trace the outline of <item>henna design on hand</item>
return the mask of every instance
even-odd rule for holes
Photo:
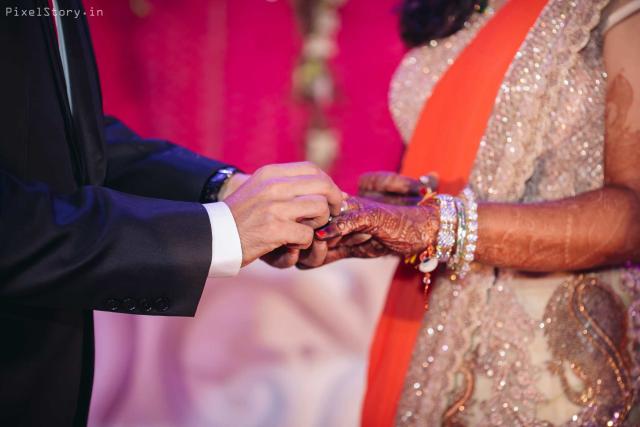
[[[328,251],[325,263],[333,262],[345,258],[376,258],[387,255],[392,254],[390,250],[374,239],[370,239],[362,243],[355,245],[339,245]]]
[[[439,207],[435,204],[407,207],[384,204],[361,198],[354,197],[347,200],[349,210],[336,218],[327,226],[316,232],[316,237],[321,240],[327,240],[340,236],[347,236],[353,233],[365,233],[371,235],[371,239],[362,244],[353,246],[339,245],[335,248],[337,254],[351,254],[351,256],[368,257],[389,253],[404,255],[410,255],[422,252],[429,246],[435,244],[439,227]]]
[[[426,176],[426,183],[418,180],[390,172],[374,172],[364,174],[360,177],[359,184],[359,196],[382,203],[409,206],[415,206],[421,199],[427,187],[434,191],[437,187],[438,181],[436,174],[430,174]]]
[[[616,76],[611,83],[607,95],[606,122],[606,141],[611,142],[615,141],[615,144],[607,144],[605,156],[605,168],[606,174],[605,179],[607,184],[613,184],[624,183],[640,194],[640,175],[637,171],[640,165],[640,120],[634,120],[632,108],[634,101],[633,87],[627,78],[621,73]],[[632,129],[631,123],[635,122],[636,130]],[[640,113],[636,112],[636,118],[640,117]]]

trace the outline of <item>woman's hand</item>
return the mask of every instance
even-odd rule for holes
[[[351,198],[348,203],[351,213],[346,213],[336,219],[332,226],[319,231],[311,248],[300,252],[297,264],[299,268],[312,268],[321,266],[343,258],[373,258],[393,253],[420,252],[416,247],[424,246],[418,242],[423,237],[417,237],[415,228],[421,221],[415,221],[416,214],[423,213],[420,209],[401,209],[393,210],[394,206],[416,206],[427,191],[436,189],[438,182],[436,174],[429,174],[418,180],[390,172],[372,172],[361,175],[359,182],[359,194],[363,199]],[[411,242],[402,242],[402,234],[415,236]],[[373,236],[366,231],[374,228],[380,231],[380,236]],[[393,228],[394,221],[402,221],[402,227]]]
[[[391,251],[368,234],[360,233],[354,233],[347,236],[343,239],[341,236],[325,241],[316,239],[310,249],[300,251],[300,255],[296,265],[301,269],[306,269],[319,267],[344,258],[375,258],[391,254]]]
[[[426,175],[419,180],[404,176],[396,173],[388,172],[372,172],[361,175],[359,182],[359,196],[379,202],[397,205],[414,206],[420,201],[428,189],[434,191],[438,188],[438,177],[434,174]]]
[[[439,209],[437,205],[433,204],[422,206],[402,206],[385,204],[365,199],[353,197],[347,200],[348,206],[347,211],[337,217],[329,224],[316,232],[316,239],[331,242],[340,237],[347,240],[350,236],[366,234],[370,235],[371,239],[364,241],[359,241],[354,244],[346,240],[341,241],[332,248],[328,248],[327,263],[347,256],[358,257],[375,257],[389,253],[404,255],[418,254],[431,245],[435,245],[439,226]]]

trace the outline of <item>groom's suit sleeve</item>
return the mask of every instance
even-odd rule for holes
[[[141,138],[121,122],[113,117],[105,117],[105,134],[107,158],[107,172],[105,186],[130,194],[181,201],[199,201],[206,182],[218,170],[229,165],[196,154],[186,149],[163,140]]]
[[[143,314],[194,315],[210,267],[212,248],[211,228],[205,208],[199,203],[171,201],[130,195],[103,187],[87,186],[70,195],[57,195],[44,184],[26,184],[0,169],[0,301],[19,305],[77,309],[94,309]]]
[[[228,165],[196,154],[186,149],[162,140],[142,139],[117,119],[105,116],[105,134],[107,158],[107,170],[105,186],[130,194],[171,200],[197,202],[201,200],[204,187],[209,178],[222,168]],[[240,239],[232,213],[224,203],[205,204],[210,221],[213,246],[209,277],[229,277],[238,274],[242,261],[242,252]]]

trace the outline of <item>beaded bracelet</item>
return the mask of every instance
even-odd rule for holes
[[[455,198],[455,203],[457,214],[457,228],[455,250],[447,265],[450,270],[455,270],[462,260],[463,254],[462,248],[464,247],[467,232],[466,209],[463,201],[459,198]]]
[[[448,268],[452,271],[451,280],[462,279],[468,274],[475,257],[476,245],[478,237],[478,221],[477,204],[475,195],[471,189],[467,188],[462,193],[460,199],[449,195],[436,195],[435,199],[440,207],[440,224],[437,237],[437,244],[434,250],[432,245],[420,254],[405,258],[405,263],[414,264],[418,261],[417,268],[425,275],[423,279],[425,299],[431,282],[430,273],[436,269],[438,263],[447,263]],[[434,199],[434,193],[428,192],[418,206],[423,205]],[[425,307],[429,306],[425,302]]]
[[[455,198],[449,195],[438,195],[437,197],[440,207],[440,225],[437,238],[436,255],[439,262],[446,262],[450,259],[453,248],[456,242],[456,231],[458,215],[455,202]]]
[[[469,272],[471,268],[471,264],[475,258],[476,245],[478,238],[478,216],[477,209],[478,207],[475,194],[470,188],[466,188],[462,193],[461,198],[465,208],[466,226],[466,237],[462,246],[457,248],[456,252],[460,252],[459,257],[459,261],[455,266],[454,271],[459,278],[464,278]]]

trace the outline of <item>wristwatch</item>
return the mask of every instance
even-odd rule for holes
[[[219,195],[220,191],[226,182],[235,174],[239,172],[238,168],[230,167],[226,167],[219,170],[207,180],[202,193],[201,202],[204,203],[213,203],[219,201]]]

